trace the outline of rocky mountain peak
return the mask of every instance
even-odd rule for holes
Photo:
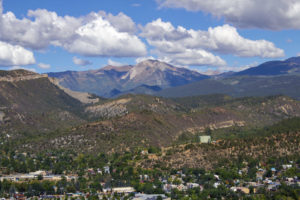
[[[138,77],[145,77],[150,76],[155,73],[163,72],[167,70],[174,71],[176,71],[177,68],[170,65],[166,63],[158,61],[159,60],[146,60],[139,63],[129,70],[128,73],[123,76],[122,79],[130,79],[130,80],[134,79]]]
[[[146,60],[144,61],[143,61],[137,64],[136,67],[148,68],[152,68],[164,71],[164,70],[168,69],[172,70],[176,69],[176,68],[164,62],[163,62],[156,60]]]

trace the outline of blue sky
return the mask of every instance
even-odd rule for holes
[[[3,11],[1,15],[0,46],[6,54],[0,56],[0,69],[14,69],[20,67],[34,70],[41,73],[53,71],[78,70],[84,70],[100,68],[108,64],[135,64],[137,59],[141,60],[150,57],[168,62],[177,66],[189,67],[203,72],[212,71],[221,72],[231,70],[240,70],[270,60],[279,60],[298,55],[300,51],[298,47],[299,41],[300,15],[298,11],[300,4],[292,0],[267,0],[263,6],[258,0],[245,0],[245,5],[239,5],[237,0],[221,0],[219,5],[212,0],[210,3],[204,0],[89,0],[85,1],[79,0],[2,0]],[[64,16],[69,16],[73,19],[68,19]],[[29,10],[34,11],[28,15]],[[61,32],[57,32],[57,26]]]

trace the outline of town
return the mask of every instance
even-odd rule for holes
[[[12,167],[12,163],[6,160],[7,167],[2,167],[0,180],[1,194],[2,198],[27,199],[137,199],[147,200],[156,199],[206,199],[210,198],[215,199],[227,198],[231,199],[260,198],[264,196],[275,194],[280,195],[283,190],[285,194],[288,192],[299,191],[300,187],[300,159],[290,160],[272,163],[271,158],[269,163],[262,163],[257,160],[253,160],[249,162],[243,161],[237,166],[226,167],[209,170],[203,168],[163,169],[158,167],[154,169],[138,168],[132,160],[140,156],[151,158],[160,153],[154,148],[141,150],[134,154],[129,153],[122,155],[114,155],[111,159],[102,154],[97,157],[90,158],[79,155],[67,164],[76,168],[76,172],[68,170],[68,165],[59,175],[57,169],[53,170],[56,164],[59,164],[62,155],[65,159],[70,159],[65,152],[48,160],[44,157],[39,161],[31,156],[24,154],[15,154],[12,161],[16,166],[21,163],[25,164],[30,163],[33,158],[33,164],[42,166],[45,162],[53,167],[45,167],[49,170],[41,169],[36,171],[25,173],[9,172],[8,166]],[[210,143],[212,138],[207,137],[199,139],[203,143]],[[99,162],[93,164],[94,167],[88,163],[96,162],[97,158]],[[1,161],[4,163],[5,159],[2,157]]]

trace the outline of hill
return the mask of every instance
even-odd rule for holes
[[[279,96],[264,98],[245,98],[237,99],[227,96],[220,95],[216,96],[197,97],[181,99],[167,99],[142,95],[127,95],[113,100],[106,100],[94,105],[87,106],[85,110],[89,115],[94,115],[96,120],[92,122],[77,126],[68,130],[52,132],[41,136],[19,138],[21,141],[19,148],[27,151],[31,151],[51,149],[70,149],[81,152],[104,152],[109,153],[126,151],[137,147],[158,146],[158,147],[169,146],[180,141],[186,137],[195,137],[200,134],[204,134],[207,129],[215,131],[226,128],[235,127],[239,127],[243,129],[249,129],[257,127],[262,127],[273,124],[283,119],[299,116],[300,110],[300,103],[287,97]]]
[[[146,168],[153,168],[158,167],[167,169],[172,168],[180,169],[187,168],[202,168],[208,170],[208,169],[225,168],[236,165],[240,165],[241,161],[248,163],[252,162],[257,163],[272,163],[273,165],[277,165],[285,161],[288,157],[298,157],[300,150],[300,118],[291,118],[261,129],[257,129],[255,134],[247,135],[241,138],[227,139],[218,140],[212,144],[200,144],[194,141],[189,141],[188,143],[174,146],[162,149],[160,156],[156,156],[155,159],[146,159],[141,162],[140,165]]]
[[[169,88],[155,93],[155,95],[167,97],[181,97],[203,95],[207,95],[219,93],[220,94],[226,94],[234,97],[259,96],[282,95],[289,96],[296,99],[300,99],[300,76],[296,75],[283,75],[281,76],[264,76],[266,77],[258,76],[235,76],[227,78],[221,79],[212,79],[200,81],[193,83],[177,87]]]
[[[128,94],[115,99],[104,99],[88,94],[74,93],[62,87],[54,80],[46,75],[41,75],[25,71],[13,71],[9,72],[1,72],[0,83],[0,109],[1,137],[2,141],[11,142],[14,148],[31,152],[62,149],[66,150],[70,149],[79,152],[89,152],[93,153],[102,152],[121,152],[139,147],[151,146],[164,147],[190,140],[202,134],[206,134],[207,129],[213,131],[213,137],[222,138],[233,135],[220,130],[230,128],[245,130],[268,126],[287,118],[300,116],[300,103],[288,97],[282,96],[236,98],[226,95],[214,95],[179,98],[165,98],[146,95],[136,95]],[[203,80],[207,83],[215,80]]]
[[[82,116],[83,106],[78,100],[73,98],[60,89],[55,85],[51,83],[46,75],[41,75],[23,70],[15,70],[13,71],[0,71],[0,131],[2,132],[2,136],[7,134],[11,136],[16,136],[25,132],[35,132],[42,133],[52,131],[56,129],[69,127],[85,121]]]

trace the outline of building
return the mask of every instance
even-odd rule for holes
[[[199,136],[200,143],[204,143],[207,144],[211,143],[212,139],[211,141],[211,136]]]
[[[109,166],[105,166],[104,169],[104,173],[109,174],[110,174],[110,167]]]
[[[250,194],[250,189],[246,187],[231,187],[230,189],[235,192],[242,192],[246,194]]]
[[[133,197],[133,200],[156,200],[159,196],[163,198],[161,199],[169,199],[171,198],[167,198],[164,194],[141,194],[139,193],[134,196],[136,197]]]
[[[136,190],[132,187],[120,187],[116,188],[112,188],[112,192],[115,193],[123,194],[128,193],[134,193],[135,191]]]
[[[26,200],[26,197],[23,195],[25,194],[17,193],[15,194],[14,195],[14,199],[17,200]]]

